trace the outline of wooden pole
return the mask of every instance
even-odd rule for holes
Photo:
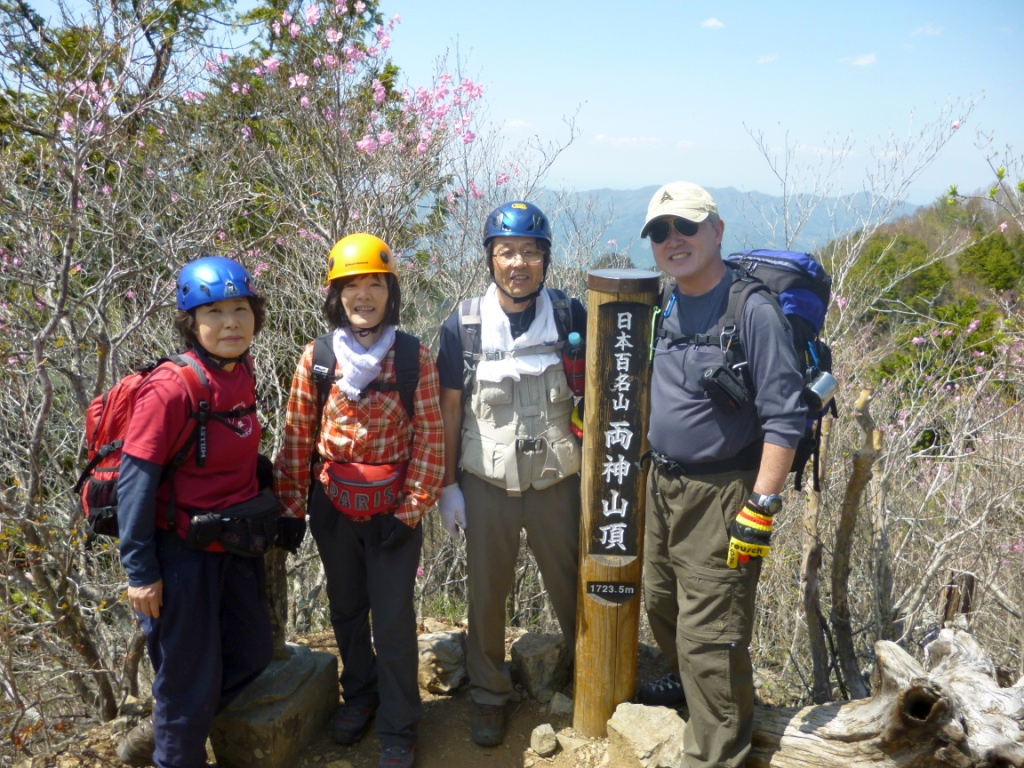
[[[645,490],[640,458],[645,449],[649,408],[649,351],[653,305],[657,302],[659,279],[656,273],[631,269],[592,270],[588,276],[588,312],[583,450],[579,594],[577,616],[573,728],[589,737],[605,737],[607,722],[618,704],[630,700],[635,690],[638,641]]]

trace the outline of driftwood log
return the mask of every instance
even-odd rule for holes
[[[895,643],[880,640],[875,646],[876,665],[871,684],[872,697],[850,702],[812,706],[797,710],[757,708],[753,746],[746,768],[1024,768],[1024,676],[1012,688],[999,688],[994,664],[969,634],[957,629],[943,629],[927,647],[925,668]]]

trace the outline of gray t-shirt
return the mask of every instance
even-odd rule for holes
[[[652,391],[649,439],[653,449],[677,461],[691,463],[727,460],[758,440],[794,449],[805,431],[806,409],[801,398],[803,379],[789,329],[766,295],[754,292],[746,301],[739,330],[756,396],[738,412],[727,413],[705,397],[700,381],[706,369],[726,364],[726,356],[720,345],[671,344],[665,339],[656,339],[652,375]],[[663,318],[665,331],[689,335],[713,331],[726,310],[733,273],[728,269],[725,277],[714,289],[700,296],[685,296],[675,289],[672,310]]]

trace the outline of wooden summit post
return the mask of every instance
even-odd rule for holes
[[[632,269],[592,270],[588,276],[588,314],[581,496],[580,571],[577,616],[573,728],[589,737],[605,737],[607,722],[618,705],[633,698],[636,679],[645,494],[640,458],[645,449],[649,407],[649,351],[653,306],[658,298],[659,277],[656,273]]]

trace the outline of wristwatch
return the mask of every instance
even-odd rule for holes
[[[765,494],[752,493],[750,497],[750,501],[765,511],[769,515],[774,515],[781,511],[782,505],[782,498],[779,494],[763,495]]]

